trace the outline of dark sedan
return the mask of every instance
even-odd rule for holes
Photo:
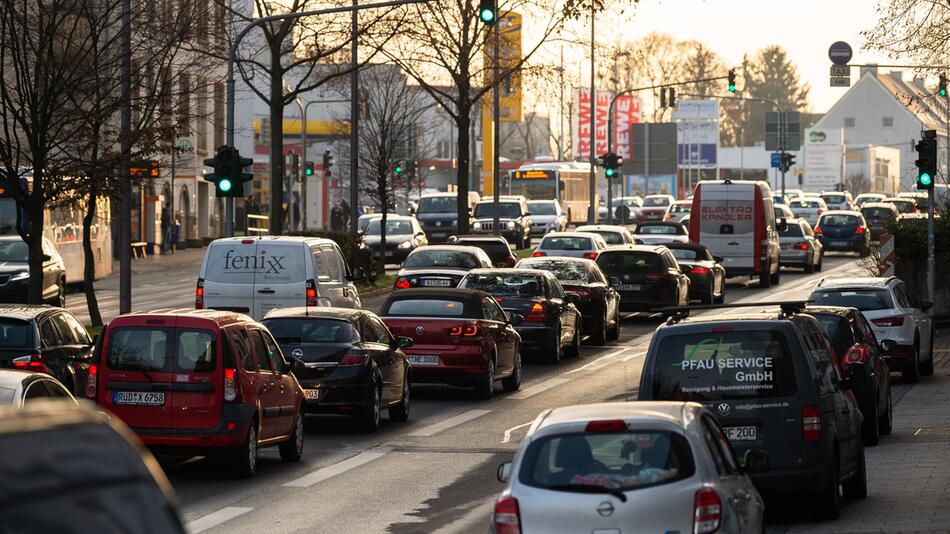
[[[461,280],[471,269],[492,267],[492,263],[489,257],[482,249],[472,246],[448,245],[439,245],[423,247],[411,253],[397,273],[394,285],[394,289],[405,289],[418,287],[455,288]]]
[[[658,308],[687,305],[689,296],[689,278],[683,273],[671,251],[664,246],[639,245],[611,246],[598,257],[597,264],[620,295],[621,311],[644,312]]]
[[[515,328],[522,318],[518,315],[507,315],[491,296],[479,290],[454,289],[412,289],[393,293],[382,306],[381,314],[388,327],[396,334],[410,337],[413,341],[408,356],[415,382],[441,383],[473,387],[478,398],[490,398],[494,392],[496,380],[501,380],[505,391],[519,390],[522,375],[521,338]]]
[[[852,251],[857,252],[862,256],[867,256],[870,252],[870,230],[861,212],[855,211],[826,211],[820,217],[814,229],[815,234],[822,245],[825,252],[832,251]]]
[[[721,303],[725,301],[726,283],[725,270],[718,259],[713,256],[705,246],[696,244],[669,243],[665,245],[671,252],[689,279],[689,300],[698,300],[704,304]]]
[[[18,236],[0,236],[0,303],[29,303],[29,285],[30,279],[28,259],[29,253],[28,245]],[[62,258],[50,240],[43,238],[42,243],[44,257],[43,270],[43,291],[42,302],[65,308],[65,266]]]
[[[348,415],[361,430],[370,432],[378,430],[381,410],[388,408],[390,420],[405,421],[409,416],[411,375],[409,364],[402,350],[412,344],[410,339],[393,337],[382,321],[371,312],[344,308],[310,308],[275,309],[261,322],[268,327],[284,354],[294,358],[293,372],[305,392],[304,412],[310,414]]]
[[[867,445],[877,445],[880,436],[891,433],[893,416],[892,409],[890,371],[872,329],[861,312],[854,308],[828,306],[824,307],[812,306],[804,311],[816,318],[822,326],[831,342],[842,374],[851,381],[852,389],[864,418],[862,429],[863,442]]]
[[[8,306],[0,307],[0,368],[11,368],[49,374],[61,382],[72,394],[80,394],[88,375],[89,366],[92,362],[92,349],[93,341],[81,323],[68,310],[44,305]]]
[[[502,236],[489,236],[467,235],[465,236],[454,236],[449,238],[449,243],[454,245],[471,246],[482,249],[489,257],[494,267],[513,267],[517,261],[513,253],[510,245],[506,238]]]
[[[427,237],[418,221],[414,217],[394,215],[388,215],[386,225],[385,258],[381,258],[382,224],[382,218],[370,218],[362,238],[362,246],[370,249],[375,257],[382,259],[386,263],[398,263],[404,260],[411,252],[420,247],[428,244]]]
[[[579,301],[576,295],[567,293],[554,275],[545,271],[522,269],[479,269],[471,271],[462,281],[458,287],[484,291],[493,297],[508,314],[519,314],[524,320],[516,326],[524,347],[543,354],[546,360],[551,363],[559,362],[563,355],[577,356],[580,350],[582,317],[576,305]]]
[[[34,372],[4,369],[0,371],[0,406],[6,406],[21,407],[33,401],[40,400],[62,400],[69,401],[78,407],[78,404],[72,394],[56,379],[46,374]]]
[[[611,287],[602,271],[594,261],[588,259],[559,257],[523,258],[515,267],[522,269],[536,269],[550,272],[559,280],[567,293],[576,295],[578,299],[577,306],[583,317],[583,332],[591,336],[591,341],[595,344],[602,345],[619,338],[620,324],[619,294]]]

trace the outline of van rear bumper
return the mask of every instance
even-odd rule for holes
[[[828,466],[820,465],[809,467],[790,469],[771,470],[761,473],[749,473],[750,478],[760,493],[769,497],[778,496],[792,496],[811,495],[825,487],[829,480],[830,470]]]
[[[239,405],[225,405],[222,409],[222,416],[217,426],[207,429],[165,428],[131,428],[147,446],[161,452],[172,453],[179,449],[183,452],[191,449],[209,447],[221,447],[225,448],[236,447],[243,443],[248,427],[253,418],[254,410],[253,406]]]

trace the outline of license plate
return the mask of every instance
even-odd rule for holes
[[[850,243],[847,241],[831,241],[831,246],[848,246]]]
[[[450,287],[453,285],[451,280],[437,279],[421,279],[421,285],[427,287]]]
[[[447,236],[447,234],[443,232],[434,232],[429,235],[434,238],[442,238]]]
[[[781,250],[792,250],[792,245],[790,244],[782,244],[780,247]]]
[[[439,356],[435,355],[411,355],[407,358],[411,366],[412,365],[417,366],[437,366],[440,364],[440,360]]]
[[[620,291],[641,291],[641,285],[637,284],[620,284],[615,287]]]
[[[306,400],[319,400],[321,395],[321,389],[304,389],[304,396]]]
[[[130,405],[153,406],[163,406],[165,401],[165,392],[141,392],[117,391],[113,393],[113,405]]]
[[[757,427],[753,426],[741,426],[737,427],[725,427],[724,430],[729,441],[753,441],[757,439]]]

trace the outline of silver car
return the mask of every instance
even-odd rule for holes
[[[491,528],[495,534],[514,532],[546,534],[592,532],[617,534],[639,532],[747,533],[763,531],[764,501],[736,459],[732,448],[712,414],[698,403],[668,402],[629,402],[568,406],[542,412],[532,424],[513,461],[499,466],[498,477],[507,486],[496,501]],[[763,453],[750,450],[745,463],[748,469],[760,469],[767,463]]]
[[[600,253],[608,247],[604,238],[595,233],[581,232],[553,232],[545,235],[533,253],[533,257],[552,256],[576,257],[596,260]]]
[[[576,232],[583,232],[594,233],[602,236],[607,244],[610,245],[635,244],[636,241],[631,232],[626,227],[617,225],[584,225],[576,228]]]
[[[568,220],[567,214],[562,211],[560,204],[557,200],[532,200],[528,202],[528,208],[531,215],[531,226],[530,235],[533,237],[540,237],[550,232],[567,230]]]
[[[794,267],[803,268],[806,273],[822,270],[823,261],[823,246],[808,222],[802,219],[788,219],[784,230],[780,229],[780,266],[785,267]]]
[[[828,207],[824,200],[818,197],[801,197],[793,200],[788,205],[796,217],[804,219],[814,226],[817,222],[821,214],[828,210]]]

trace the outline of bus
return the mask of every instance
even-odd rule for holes
[[[569,225],[587,222],[588,208],[591,202],[590,193],[590,164],[582,162],[546,162],[527,164],[508,172],[508,195],[522,195],[529,200],[549,200],[556,199],[560,202],[562,210],[568,215]],[[599,198],[595,195],[594,213],[597,213]]]

